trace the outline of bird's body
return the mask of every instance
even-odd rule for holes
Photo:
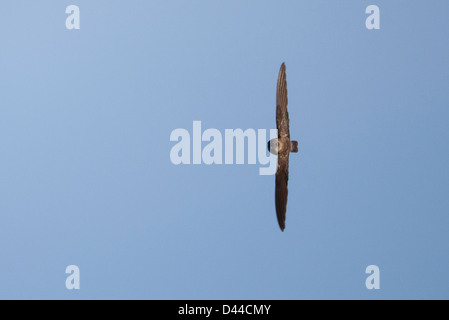
[[[268,143],[268,150],[272,153],[278,155],[278,162],[276,174],[275,200],[277,217],[279,225],[282,231],[285,229],[286,211],[288,191],[289,165],[289,156],[290,152],[298,152],[298,141],[290,141],[287,91],[286,72],[285,63],[283,63],[280,68],[277,85],[276,104],[276,120],[278,132],[278,138],[270,140]]]
[[[287,152],[298,152],[298,142],[296,141],[291,141],[289,137],[285,137],[283,138],[277,138],[273,139],[268,142],[268,149],[272,154],[277,155],[280,153],[283,154]]]

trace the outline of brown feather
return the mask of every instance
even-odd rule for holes
[[[289,154],[292,148],[290,140],[289,124],[287,91],[286,70],[284,62],[281,66],[278,77],[276,100],[276,120],[278,132],[279,147],[278,158],[278,162],[276,175],[275,196],[276,213],[279,225],[283,232],[285,228],[288,190],[289,166]]]
[[[289,128],[288,105],[287,90],[286,71],[285,62],[281,66],[278,77],[277,87],[276,102],[276,120],[278,132],[278,137],[286,137],[286,136],[290,137]]]
[[[276,174],[275,195],[275,200],[277,219],[280,227],[283,232],[285,228],[286,214],[287,203],[288,191],[288,164],[289,158],[288,153],[286,155],[278,154],[278,165]]]

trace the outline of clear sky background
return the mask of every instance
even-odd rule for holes
[[[346,299],[449,298],[449,26],[447,1],[235,1],[76,1],[2,1],[0,14],[0,298],[115,299],[287,299],[330,298]],[[170,132],[178,127],[192,131],[192,120],[202,120],[203,129],[275,128],[275,88],[280,65],[285,60],[287,68],[291,137],[300,141],[300,152],[291,156],[286,230],[282,233],[277,225],[274,203],[274,176],[259,176],[259,165],[173,165],[170,161]],[[374,3],[381,9],[381,30],[370,31],[365,28],[365,8]],[[81,291],[65,289],[65,267],[74,264],[81,270]],[[81,30],[67,30],[65,7],[76,3],[81,11]],[[367,290],[365,268],[373,263],[381,269],[381,290]]]

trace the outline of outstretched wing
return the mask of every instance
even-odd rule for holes
[[[288,170],[289,162],[289,153],[284,154],[278,154],[278,160],[276,176],[275,193],[275,198],[276,212],[279,225],[283,232],[285,228],[286,212],[288,192],[288,178],[289,174]]]
[[[289,128],[288,105],[287,91],[286,70],[285,63],[282,63],[281,67],[279,72],[277,85],[276,104],[276,120],[278,132],[278,137],[286,137],[286,136],[290,137]]]

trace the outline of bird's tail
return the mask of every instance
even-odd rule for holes
[[[298,142],[296,141],[291,141],[290,153],[291,152],[297,153],[298,151]]]

